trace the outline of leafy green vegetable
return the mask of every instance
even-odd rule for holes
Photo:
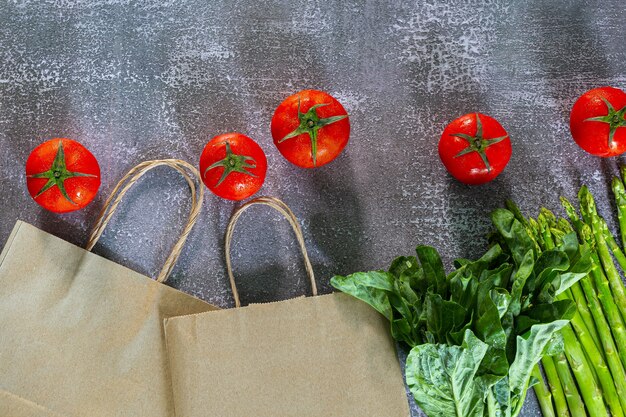
[[[393,316],[388,294],[394,291],[394,280],[391,274],[383,272],[372,271],[368,273],[358,273],[352,274],[349,278],[345,277],[333,277],[336,286],[341,287],[343,291],[370,304],[375,309],[389,320],[392,320]]]
[[[471,331],[466,330],[462,346],[449,346],[442,344],[425,344],[416,346],[408,356],[406,365],[407,383],[417,402],[420,406],[429,416],[434,415],[459,416],[482,415],[485,405],[483,400],[485,388],[490,382],[476,377],[478,369],[488,349],[488,345],[475,337]]]
[[[418,404],[430,417],[445,416],[490,416],[515,417],[520,411],[528,388],[537,380],[531,377],[534,368],[549,347],[555,345],[556,334],[573,316],[576,310],[573,300],[555,298],[588,273],[591,267],[589,247],[579,244],[575,234],[560,233],[550,250],[541,251],[531,224],[514,211],[499,209],[491,215],[496,231],[490,236],[492,245],[484,255],[475,261],[460,259],[455,261],[455,268],[447,277],[440,256],[434,248],[418,245],[415,256],[403,256],[394,260],[388,271],[359,272],[346,277],[336,276],[331,279],[332,286],[369,304],[389,320],[391,333],[395,339],[412,348],[407,360],[406,375],[407,382]],[[558,224],[545,212],[541,225]]]

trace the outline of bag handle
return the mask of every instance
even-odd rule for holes
[[[225,240],[225,253],[227,270],[235,302],[237,308],[241,306],[239,296],[232,269],[231,254],[231,245],[235,226],[239,218],[245,210],[254,205],[266,205],[276,210],[286,218],[294,231],[303,256],[306,272],[309,278],[313,295],[317,296],[317,288],[313,269],[309,259],[301,228],[296,217],[289,207],[282,201],[274,197],[259,197],[244,204],[234,212],[227,226]]]
[[[165,159],[146,161],[141,163],[131,169],[117,184],[106,201],[98,217],[87,244],[86,249],[90,252],[97,242],[127,191],[146,173],[157,166],[168,166],[178,171],[185,179],[190,187],[192,202],[188,219],[178,240],[173,247],[163,266],[156,280],[161,283],[166,281],[171,273],[179,257],[186,240],[196,222],[201,210],[204,193],[204,189],[199,172],[195,167],[184,161],[176,159]],[[200,187],[198,192],[195,182]]]

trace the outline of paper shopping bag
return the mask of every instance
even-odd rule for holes
[[[164,318],[213,310],[213,306],[162,284],[171,271],[201,208],[203,187],[197,192],[192,177],[201,186],[197,171],[189,164],[176,160],[162,160],[143,163],[131,170],[113,191],[94,230],[87,248],[92,248],[127,190],[147,171],[159,165],[167,165],[181,172],[191,187],[193,203],[188,222],[156,281],[73,245],[23,222],[17,222],[0,257],[0,417],[48,417],[71,416],[108,417],[134,416],[171,417],[173,413],[171,382],[167,370],[162,322]]]
[[[315,280],[298,223],[290,209],[278,199],[264,197],[248,203],[235,212],[228,226],[226,237],[226,260],[236,305],[240,305],[230,262],[230,243],[235,224],[243,211],[254,204],[266,204],[285,215],[296,232],[313,290],[313,296],[266,304],[253,304],[246,307],[165,319],[166,340],[172,378],[176,416],[188,417],[409,417],[408,402],[394,343],[389,334],[388,323],[365,303],[344,294],[316,295]]]

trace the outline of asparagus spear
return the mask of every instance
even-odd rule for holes
[[[570,326],[565,326],[561,331],[564,339],[565,349],[565,354],[575,377],[578,383],[579,389],[590,416],[593,417],[608,416],[607,411],[602,396],[602,392],[596,383],[590,370],[590,366],[574,333]],[[572,404],[569,409],[572,410]]]
[[[587,361],[591,364],[597,375],[600,386],[604,395],[605,399],[613,417],[624,416],[623,407],[626,407],[626,392],[617,392],[611,373],[600,351],[588,333],[586,327],[578,313],[571,319],[571,325],[586,355]],[[562,299],[566,297],[559,297]]]
[[[623,376],[623,368],[613,351],[612,364],[617,378],[615,386],[610,372],[603,357],[602,349],[599,349],[601,342],[596,330],[590,310],[583,300],[587,301],[578,282],[566,294],[571,298],[577,301],[577,306],[579,310],[571,323],[583,347],[586,359],[592,364],[601,386],[604,392],[605,398],[613,416],[624,415],[623,409],[626,408],[626,400],[625,396],[626,380]],[[562,203],[568,215],[577,228],[582,241],[589,242],[591,236],[589,228],[585,231],[584,225],[577,216],[573,207],[566,199],[562,198]],[[559,228],[565,231],[570,231],[571,224],[559,223]],[[595,294],[591,294],[595,302],[595,307],[599,308]],[[609,344],[613,342],[609,332],[608,334]],[[591,332],[588,328],[594,329],[594,334],[590,338]],[[589,284],[588,278],[584,278],[585,284]],[[583,321],[583,315],[588,318]],[[594,288],[588,288],[591,292]]]
[[[622,179],[626,178],[626,166],[621,166],[620,171],[622,178],[614,177],[612,183],[612,188],[614,195],[618,212],[618,218],[620,229],[622,243],[622,247],[626,249],[626,190]]]
[[[523,215],[521,211],[515,202],[509,199],[508,198],[505,202],[505,206],[514,216],[517,220],[521,222],[524,227],[528,227],[528,221]]]
[[[511,200],[506,200],[505,205],[508,210],[512,212],[515,218],[523,225],[534,244],[536,251],[540,253],[541,249],[537,241],[538,237],[537,233],[538,227],[537,223],[532,219],[526,219],[521,212],[518,206]]]
[[[585,220],[592,223],[592,230],[596,245],[596,251],[592,255],[592,259],[597,266],[602,265],[604,272],[598,268],[592,268],[592,275],[598,293],[598,297],[611,328],[617,346],[618,352],[624,366],[626,366],[626,329],[623,322],[615,300],[609,286],[609,281],[619,281],[619,285],[623,286],[621,279],[610,256],[602,233],[599,233],[597,215],[592,215],[595,211],[595,205],[591,196],[587,188],[583,186],[579,194],[581,206],[581,212]]]
[[[620,317],[612,297],[608,282],[602,270],[598,259],[593,259],[595,268],[592,268],[591,275],[597,289],[597,297],[607,320],[616,343],[617,351],[624,367],[626,367],[626,331]]]
[[[574,227],[578,234],[581,241],[585,241],[585,238],[581,234],[582,227],[584,223],[578,216],[574,207],[572,203],[561,195],[560,200],[561,204]]]
[[[574,232],[574,230],[572,226],[568,220],[564,218],[558,218],[557,223],[556,221],[556,226],[551,228],[551,231],[556,242],[559,244],[561,243],[563,238],[566,234]]]
[[[571,286],[571,297],[577,305],[577,313],[584,324],[586,331],[602,355],[603,359],[605,359],[599,334],[598,334],[594,320],[588,305],[588,302],[581,287],[581,283],[578,282]]]
[[[594,249],[592,252],[592,267],[588,276],[582,279],[579,283],[588,302],[589,310],[592,316],[599,335],[599,339],[602,345],[601,351],[605,353],[605,357],[614,379],[618,393],[622,398],[626,389],[626,371],[620,360],[620,352],[625,349],[618,349],[611,333],[610,323],[604,313],[594,285],[594,281],[599,283],[605,295],[607,286],[597,254]],[[590,247],[595,248],[595,243],[591,229],[588,225],[578,221],[578,223],[574,221],[574,223],[579,229],[579,235],[582,240],[588,243]],[[571,215],[573,208],[570,204],[565,210]],[[617,322],[615,316],[613,322]]]
[[[553,397],[557,416],[560,417],[569,417],[570,414],[564,390],[562,386],[556,366],[556,359],[547,355],[542,358],[541,362]],[[569,373],[569,368],[565,359],[565,364],[567,372]],[[583,409],[582,414],[578,414],[578,416],[586,416]],[[573,384],[573,380],[570,373],[570,379]],[[574,389],[578,392],[574,384]]]
[[[577,411],[581,408],[578,404],[580,400],[571,376],[565,369],[564,359],[567,358],[578,382],[580,391],[583,395],[584,401],[592,417],[603,416],[602,410],[606,411],[598,384],[599,379],[594,368],[589,367],[585,354],[578,343],[576,336],[569,325],[561,330],[565,344],[565,356],[559,356],[556,365],[572,415],[576,415]],[[537,219],[540,237],[539,244],[545,251],[555,248],[555,243],[550,230],[557,224],[555,215],[543,207]],[[613,402],[612,406],[617,406],[617,412],[616,416],[623,415],[619,401],[615,402],[616,398],[615,390],[609,375],[608,381],[604,375],[604,384],[610,383],[613,390],[610,397]],[[558,298],[564,299],[568,293],[571,298],[571,293],[567,292]],[[584,380],[586,386],[580,386]],[[593,341],[589,340],[593,346]]]
[[[571,323],[583,347],[583,350],[589,363],[593,365],[591,368],[597,384],[600,383],[606,392],[607,400],[615,411],[616,415],[622,414],[621,408],[610,374],[606,365],[606,361],[599,336],[585,296],[582,290],[580,282],[575,282],[566,292],[566,297],[576,302],[577,310],[575,317]],[[561,233],[569,233],[573,232],[572,226],[566,219],[560,218],[558,224]],[[583,244],[589,244],[582,240]]]
[[[600,218],[600,222],[602,233],[609,248],[613,254],[619,265],[623,270],[626,270],[626,256],[620,247],[610,231],[604,219]]]
[[[595,325],[593,318],[589,309],[588,302],[582,290],[580,283],[576,283],[571,287],[572,295],[572,299],[576,302],[577,310],[585,324],[586,328],[599,349],[602,353],[600,338]],[[572,204],[566,198],[560,197],[561,203],[574,226],[580,241],[588,244],[590,248],[594,248],[595,244],[591,239],[591,233],[583,231],[585,224],[579,218]],[[564,219],[559,219],[559,228],[565,231],[569,231],[572,225]]]
[[[583,290],[589,302],[589,307],[595,322],[596,322],[607,364],[611,372],[616,389],[622,403],[622,408],[626,410],[626,371],[621,363],[615,343],[613,339],[609,325],[604,315],[599,301],[588,277],[584,277],[580,282]],[[598,266],[594,265],[591,274],[597,273]]]
[[[585,409],[585,405],[579,393],[566,356],[565,353],[561,353],[553,357],[554,362],[568,406],[568,408],[572,417],[580,417],[587,416]],[[591,417],[595,417],[592,414]]]
[[[608,247],[617,261],[622,271],[626,271],[626,256],[615,240],[604,219],[598,216],[598,221],[601,231],[601,233]],[[623,320],[626,324],[626,295],[624,285],[616,269],[615,269],[617,276],[615,280],[610,282],[612,290],[621,314]]]
[[[613,292],[614,303],[623,320],[626,320],[626,294],[624,291],[624,284],[611,257],[607,243],[602,232],[602,221],[596,209],[596,205],[592,195],[587,187],[583,186],[578,194],[580,202],[580,210],[586,222],[590,225],[596,240],[596,249],[612,290]],[[622,321],[622,328],[625,326]]]
[[[546,385],[537,363],[533,369],[531,375],[537,379],[538,383],[533,386],[534,391],[541,409],[543,417],[556,417],[556,416],[552,401],[552,395],[549,388]]]
[[[537,220],[539,226],[539,230],[541,234],[541,238],[544,246],[543,249],[548,250],[554,249],[555,245],[551,232],[551,226],[556,225],[553,213],[545,208],[541,208]]]
[[[594,307],[599,314],[599,320],[603,321],[604,341],[599,335],[591,308],[586,299],[585,293],[579,284],[574,285],[571,290],[561,295],[575,300],[580,311],[571,322],[571,327],[567,326],[562,331],[565,343],[565,354],[556,359],[556,365],[568,402],[573,413],[583,406],[572,390],[575,386],[568,370],[564,365],[564,356],[569,360],[591,417],[607,415],[602,396],[601,385],[607,403],[613,416],[623,416],[626,408],[626,397],[624,393],[626,378],[622,378],[623,368],[618,357],[610,347],[613,343],[608,326],[605,320],[589,278],[584,278],[586,288],[595,302]],[[528,220],[542,249],[550,249],[561,240],[562,234],[572,231],[571,225],[565,221],[557,221],[553,214],[546,209],[542,209],[536,223]],[[579,220],[573,207],[566,199],[561,199],[562,203],[575,226],[582,241],[590,243],[592,248],[595,243],[591,228]],[[602,345],[608,346],[611,359],[609,368],[603,354]],[[599,269],[600,257],[594,250],[595,269]],[[585,213],[592,222],[592,210],[588,210]],[[550,363],[545,360],[544,369],[550,369]],[[611,373],[613,372],[619,381],[614,382]],[[600,218],[597,214],[596,224]],[[547,370],[545,375],[549,378]]]
[[[529,218],[528,221],[529,226],[528,226],[527,230],[529,231],[529,235],[530,235],[536,246],[537,251],[539,252],[542,250],[539,246],[539,242],[541,239],[539,224],[533,218]]]

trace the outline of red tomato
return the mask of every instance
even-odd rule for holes
[[[59,213],[74,211],[84,207],[91,202],[96,195],[100,185],[100,169],[97,161],[91,152],[79,143],[73,140],[64,138],[55,138],[41,144],[32,151],[26,162],[26,170],[27,188],[34,201],[48,210]]]
[[[463,183],[475,185],[491,181],[503,171],[509,160],[512,152],[510,140],[506,131],[496,120],[486,115],[478,113],[471,113],[460,117],[451,122],[445,129],[439,142],[439,155],[444,165],[451,175]]]
[[[584,150],[596,156],[609,157],[620,155],[626,151],[626,93],[619,89],[611,87],[600,87],[588,91],[578,98],[573,107],[570,116],[570,130],[575,141]]]
[[[239,133],[226,133],[215,137],[207,143],[201,155],[200,166],[203,182],[212,192],[220,197],[231,200],[242,200],[256,193],[261,187],[265,179],[267,167],[267,159],[261,147],[249,137]]]
[[[285,99],[276,109],[271,122],[271,130],[274,142],[281,154],[292,163],[300,167],[309,168],[317,167],[327,164],[336,158],[345,147],[349,139],[350,125],[347,113],[341,104],[333,97],[325,92],[314,90],[304,90]]]

